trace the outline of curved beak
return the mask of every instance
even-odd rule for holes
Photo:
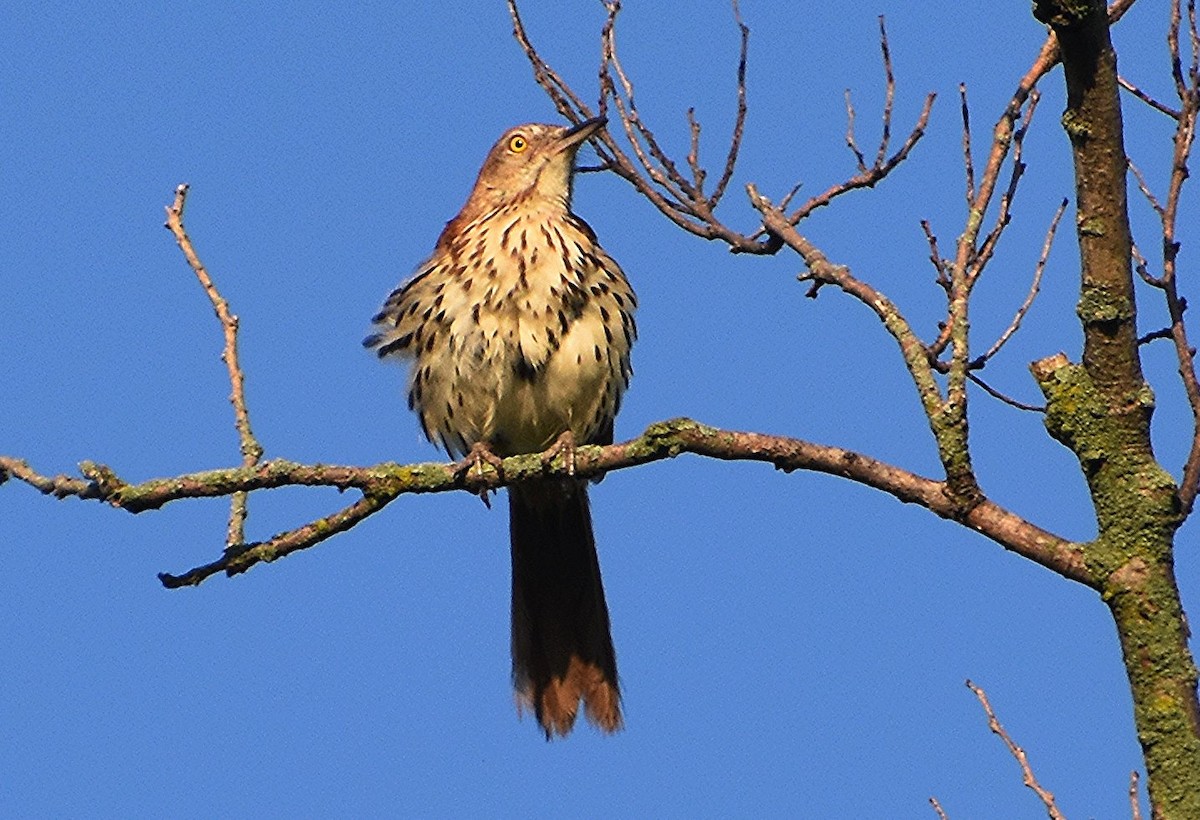
[[[586,120],[568,129],[559,140],[560,149],[565,150],[579,145],[603,129],[607,122],[607,118],[602,116]]]

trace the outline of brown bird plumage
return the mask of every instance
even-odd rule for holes
[[[491,149],[466,204],[440,235],[434,253],[415,276],[392,293],[374,320],[377,331],[363,342],[381,355],[410,359],[409,406],[418,413],[426,435],[454,456],[466,456],[482,446],[499,456],[544,451],[568,432],[575,443],[603,444],[612,442],[613,422],[631,374],[630,352],[635,335],[635,295],[617,263],[601,248],[591,227],[569,210],[575,153],[606,122],[600,117],[573,127],[531,124],[509,129]],[[616,731],[622,723],[615,657],[584,482],[576,479],[547,479],[510,488],[513,678],[520,705],[532,709],[548,737],[570,733],[581,701],[590,720],[604,731]]]

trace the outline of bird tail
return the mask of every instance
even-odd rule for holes
[[[622,725],[615,655],[591,522],[586,483],[574,479],[541,481],[509,487],[512,570],[512,640],[513,676],[519,709],[532,708],[548,739],[553,735],[565,736],[571,731],[582,699],[588,720],[605,732],[616,732]]]

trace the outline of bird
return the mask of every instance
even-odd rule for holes
[[[442,230],[431,256],[388,296],[363,344],[383,358],[398,358],[409,365],[408,407],[416,413],[426,436],[467,469],[511,455],[542,452],[565,453],[569,474],[518,482],[508,488],[512,574],[511,625],[512,676],[519,715],[531,709],[547,739],[571,733],[581,703],[588,720],[605,734],[621,730],[623,721],[615,652],[590,514],[587,482],[574,476],[574,446],[612,443],[615,419],[632,373],[630,353],[636,336],[636,296],[619,264],[602,248],[593,229],[571,209],[576,152],[607,125],[603,116],[569,126],[531,123],[508,129],[490,149],[463,208]]]

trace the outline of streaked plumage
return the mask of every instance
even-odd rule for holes
[[[400,356],[410,361],[408,404],[417,412],[426,435],[454,456],[465,456],[479,442],[501,456],[543,451],[569,430],[577,443],[611,443],[614,419],[630,377],[636,298],[619,266],[600,246],[591,228],[569,210],[573,162],[580,143],[604,125],[601,119],[570,128],[532,124],[508,130],[490,151],[466,205],[441,233],[434,252],[413,277],[390,295],[374,321],[377,331],[363,342],[383,356]],[[520,700],[535,711],[547,735],[569,733],[581,698],[590,720],[609,732],[621,724],[615,660],[588,509],[586,483],[573,479],[552,479],[510,488],[510,507],[513,562],[513,675]]]

